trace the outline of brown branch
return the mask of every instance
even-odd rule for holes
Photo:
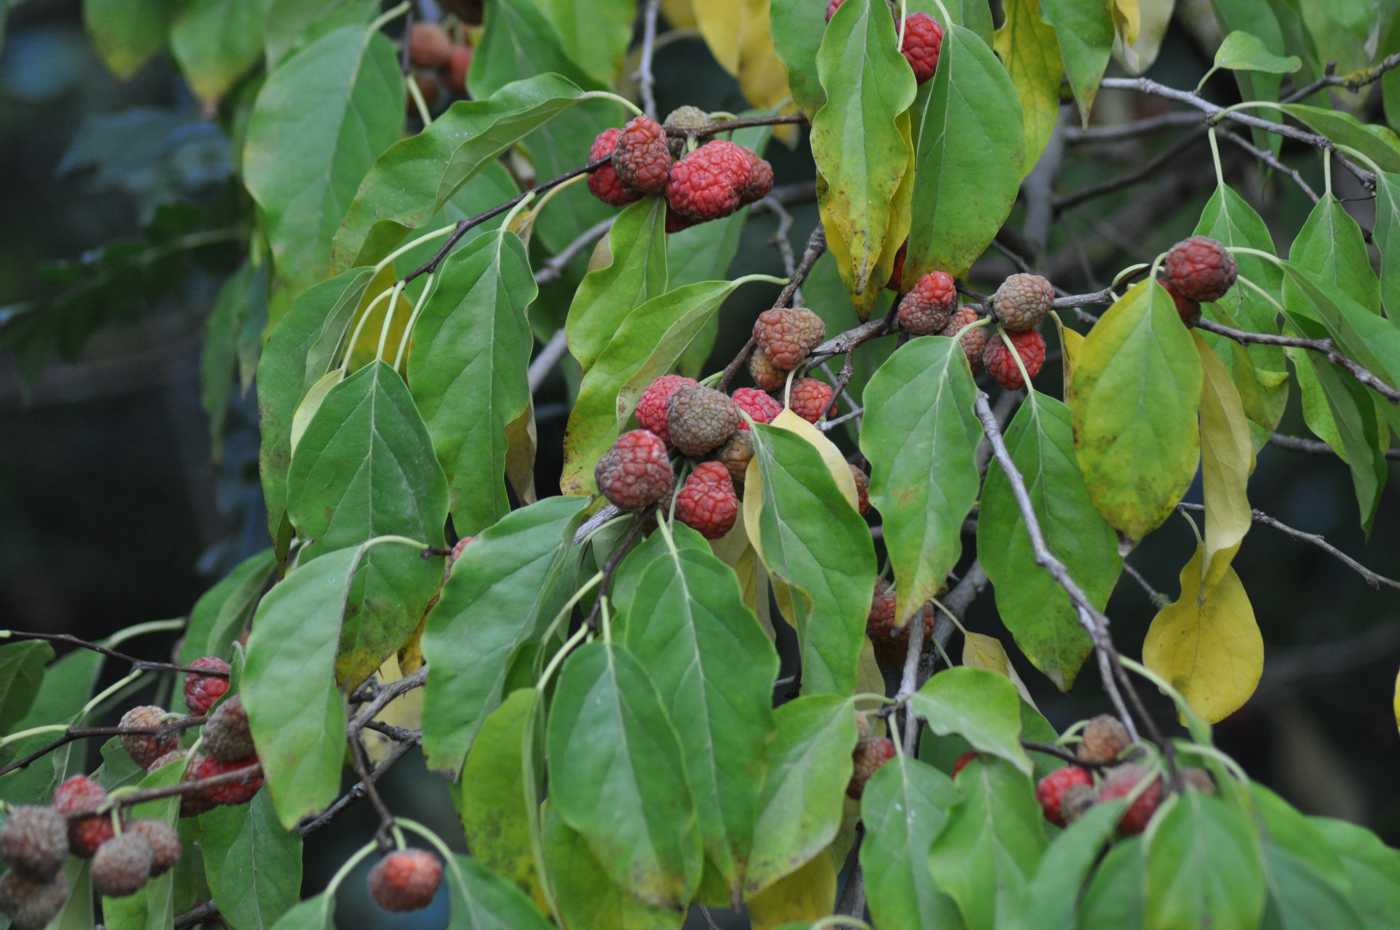
[[[1104,182],[1086,187],[1080,190],[1053,200],[1053,210],[1056,215],[1094,198],[1117,192],[1159,175],[1163,165],[1177,158],[1188,149],[1205,138],[1204,133],[1197,132],[1183,137],[1135,170]]]
[[[69,815],[70,819],[74,819],[106,813],[116,807],[129,807],[156,800],[200,792],[209,788],[252,780],[262,774],[261,764],[256,762],[241,768],[201,779],[186,781],[164,787],[140,790],[110,798],[94,811],[85,811]]]
[[[360,708],[355,717],[351,722],[347,731],[351,737],[357,738],[361,730],[390,703],[401,695],[425,685],[430,668],[425,665],[411,674],[386,684],[381,684],[374,696],[364,707]]]
[[[1223,130],[1218,132],[1218,136],[1230,142],[1277,171],[1290,177],[1309,199],[1315,205],[1320,199],[1297,170],[1287,166],[1269,151],[1254,145],[1242,135]]]
[[[174,930],[186,930],[200,925],[218,916],[220,911],[212,901],[206,901],[177,916],[173,923]]]
[[[379,824],[375,836],[381,851],[386,851],[392,847],[393,841],[390,835],[390,830],[394,822],[393,815],[379,793],[372,778],[367,759],[367,754],[358,734],[351,734],[346,737],[349,744],[352,766],[379,817]]]
[[[1323,76],[1283,97],[1282,103],[1291,103],[1305,99],[1318,91],[1328,87],[1339,86],[1355,91],[1378,80],[1386,73],[1400,66],[1400,51],[1389,55],[1375,65],[1340,76],[1335,76],[1335,63],[1329,63]]]
[[[1336,454],[1334,450],[1324,442],[1315,440],[1275,433],[1269,437],[1269,443],[1292,451],[1313,454],[1319,454],[1332,456]],[[1392,460],[1400,460],[1400,449],[1385,449],[1385,458]]]
[[[0,777],[17,770],[23,769],[48,754],[72,742],[86,738],[137,735],[163,736],[177,733],[190,728],[202,725],[206,721],[202,715],[195,717],[185,717],[159,727],[137,728],[107,727],[71,727],[58,737],[46,745],[24,757],[0,767]]]
[[[1334,364],[1348,372],[1355,380],[1377,392],[1394,404],[1400,404],[1400,391],[1383,381],[1359,363],[1337,351],[1331,338],[1317,339],[1243,331],[1206,319],[1201,319],[1195,324],[1198,328],[1229,338],[1242,344],[1256,344],[1302,348],[1324,355]]]
[[[1076,126],[1066,127],[1066,141],[1070,144],[1076,144],[1123,141],[1154,133],[1164,129],[1193,125],[1200,122],[1200,117],[1190,112],[1170,112],[1129,123],[1104,126],[1093,126],[1082,129]]]
[[[643,528],[649,516],[656,512],[656,505],[652,505],[636,514],[627,533],[609,556],[602,568],[602,576],[593,605],[585,620],[585,625],[592,629],[597,630],[603,602],[610,592],[613,577],[622,560],[636,543],[641,539]],[[656,519],[662,519],[661,515],[657,514]]]
[[[1091,762],[1080,759],[1076,754],[1056,745],[1052,744],[1029,740],[1021,740],[1021,746],[1026,750],[1040,754],[1051,756],[1075,766],[1088,769],[1099,769],[1111,767],[1117,764],[1113,759],[1107,762]]]
[[[676,127],[667,128],[666,133],[670,136],[683,137],[691,135],[698,137],[710,136],[745,128],[782,125],[804,125],[808,122],[804,115],[796,115],[739,118],[721,122],[717,122],[698,130],[693,130]]]
[[[15,642],[33,640],[65,643],[95,652],[111,658],[130,663],[135,670],[192,673],[213,677],[227,679],[230,673],[225,672],[142,659],[68,634],[55,634],[19,631],[7,631],[0,639],[0,643],[8,641]]]
[[[303,819],[295,828],[298,835],[305,836],[325,825],[352,803],[365,795],[367,791],[365,782],[358,782],[320,814]],[[396,743],[382,762],[369,773],[369,781],[375,782],[409,751],[414,744],[410,743]]]

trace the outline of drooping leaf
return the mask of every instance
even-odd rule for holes
[[[1200,336],[1193,333],[1200,351],[1203,379],[1200,424],[1202,455],[1202,475],[1206,515],[1205,542],[1205,573],[1200,586],[1203,592],[1209,592],[1225,574],[1252,523],[1252,513],[1245,488],[1255,462],[1254,448],[1241,400],[1228,371]]]
[[[1144,930],[1145,870],[1144,846],[1141,837],[1132,837],[1112,847],[1094,874],[1078,908],[1079,927],[1112,927],[1116,930]]]
[[[1227,35],[1215,52],[1214,67],[1240,71],[1252,71],[1273,74],[1291,74],[1297,72],[1303,63],[1297,56],[1284,56],[1273,54],[1259,37],[1243,31],[1235,31]]]
[[[1079,109],[1082,123],[1087,126],[1097,92],[1113,47],[1115,32],[1108,4],[1091,0],[1042,0],[1042,16],[1055,30],[1065,71]]]
[[[185,630],[178,656],[180,663],[185,665],[202,656],[217,656],[227,660],[232,658],[233,645],[251,618],[261,596],[273,574],[274,560],[272,550],[265,550],[243,561],[196,602]]]
[[[958,733],[978,750],[1004,759],[1028,776],[1032,770],[1032,763],[1020,744],[1021,727],[1020,698],[1014,685],[1005,677],[981,669],[959,666],[946,669],[932,676],[910,699],[911,710],[926,721],[933,732],[942,735]]]
[[[1268,897],[1262,926],[1275,930],[1302,930],[1313,927],[1339,926],[1362,927],[1365,923],[1350,900],[1354,892],[1340,858],[1313,824],[1276,795],[1256,783],[1250,786],[1255,819],[1260,829],[1260,847]]]
[[[1393,918],[1400,903],[1400,852],[1386,845],[1373,833],[1348,822],[1327,818],[1311,817],[1307,821],[1325,840],[1339,858],[1350,885],[1351,902],[1362,915],[1366,930],[1382,930]]]
[[[1241,811],[1216,797],[1188,789],[1164,802],[1146,835],[1146,922],[1149,927],[1207,926],[1256,927],[1264,909],[1266,892],[1258,840]]]
[[[124,80],[131,77],[165,45],[171,23],[180,7],[176,0],[83,0],[83,18],[87,31],[100,58],[117,77]]]
[[[836,904],[837,869],[833,859],[838,845],[834,843],[796,870],[745,900],[753,930],[773,930],[780,927],[809,926],[810,922],[831,914]]]
[[[54,650],[46,641],[27,641],[0,646],[0,730],[6,733],[19,732],[13,725],[27,715],[37,698],[45,672],[45,667],[54,657]]]
[[[994,38],[993,47],[1002,59],[1020,100],[1023,120],[1024,148],[1021,170],[1023,175],[1030,172],[1049,139],[1059,117],[1059,87],[1063,71],[1055,30],[1041,17],[1041,0],[1009,0],[1004,6],[1004,19]]]
[[[378,0],[263,0],[267,10],[264,25],[264,39],[267,67],[273,69],[292,53],[315,41],[319,37],[344,25],[369,23],[381,12]]]
[[[175,19],[171,33],[171,51],[195,94],[208,104],[215,104],[243,74],[260,61],[263,53],[264,27],[267,3],[242,0],[190,0]]]
[[[1334,195],[1327,193],[1315,205],[1293,242],[1288,256],[1290,264],[1313,273],[1336,291],[1347,296],[1371,312],[1380,314],[1380,283],[1373,269],[1361,228]],[[1283,289],[1284,305],[1293,306],[1299,298],[1298,285],[1285,274]]]
[[[1139,26],[1136,39],[1129,43],[1120,35],[1115,42],[1114,57],[1130,73],[1136,75],[1144,74],[1155,62],[1175,11],[1175,0],[1134,0],[1139,10]]]
[[[1377,178],[1373,237],[1381,258],[1381,269],[1380,280],[1382,301],[1387,315],[1393,322],[1400,320],[1400,174],[1381,172]]]
[[[212,898],[222,916],[235,926],[252,930],[270,927],[299,901],[302,875],[302,838],[294,831],[284,829],[278,818],[268,791],[259,791],[246,807],[221,807],[200,816],[200,847]]]

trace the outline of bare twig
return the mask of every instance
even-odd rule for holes
[[[713,123],[701,129],[666,128],[667,135],[680,137],[689,136],[706,137],[746,128],[781,125],[805,125],[807,121],[806,117],[799,114],[784,116],[748,117]]]
[[[639,67],[636,75],[645,113],[654,120],[657,116],[657,108],[654,89],[655,81],[653,70],[653,60],[656,41],[657,23],[660,7],[660,0],[647,0],[643,18],[643,33]]]
[[[1137,169],[1102,183],[1089,186],[1070,194],[1054,199],[1054,212],[1058,214],[1088,200],[1122,190],[1150,178],[1159,176],[1162,166],[1175,159],[1192,146],[1205,138],[1204,133],[1196,132],[1181,138]]]
[[[366,793],[379,817],[379,825],[376,831],[376,839],[382,852],[392,847],[390,831],[394,821],[393,815],[381,797],[372,778],[365,749],[357,734],[351,734],[346,738],[350,748],[351,762],[360,784],[364,786]]]
[[[86,738],[134,735],[166,736],[194,727],[202,725],[206,720],[202,715],[181,718],[159,727],[135,728],[109,727],[71,727],[54,740],[24,757],[0,767],[0,776],[25,768],[46,755],[72,742]]]
[[[255,762],[241,768],[205,778],[181,782],[169,786],[140,790],[111,797],[94,811],[88,810],[69,815],[73,819],[105,813],[117,807],[129,807],[155,800],[201,792],[213,787],[249,781],[262,776],[261,764]]]
[[[55,634],[19,631],[5,631],[0,636],[0,642],[35,640],[66,643],[101,654],[107,657],[130,663],[136,671],[160,671],[194,673],[206,676],[227,679],[230,673],[220,671],[147,660],[114,650],[108,647],[67,634]]]
[[[1188,112],[1170,112],[1130,123],[1104,126],[1094,126],[1082,129],[1076,126],[1066,127],[1066,142],[1071,145],[1091,143],[1124,141],[1151,134],[1164,129],[1197,124],[1201,121],[1199,116]]]
[[[401,695],[425,685],[431,668],[425,665],[408,675],[387,684],[382,684],[373,699],[360,708],[348,728],[348,732],[351,737],[358,737],[360,731],[390,703]]]
[[[1058,745],[1029,740],[1021,740],[1021,746],[1026,750],[1053,757],[1078,767],[1092,769],[1107,768],[1117,764],[1115,759],[1105,762],[1092,762],[1080,759],[1076,754]]]
[[[602,576],[594,603],[585,620],[585,625],[593,629],[597,629],[604,599],[610,594],[613,577],[621,562],[632,548],[642,537],[644,526],[655,509],[655,505],[636,514],[628,530],[601,568]]]
[[[1338,352],[1331,338],[1317,339],[1243,331],[1206,319],[1201,319],[1195,324],[1199,328],[1229,338],[1242,344],[1258,344],[1306,349],[1324,355],[1334,364],[1348,372],[1357,381],[1377,392],[1394,404],[1400,404],[1400,391],[1382,380],[1356,361]]]
[[[1391,54],[1373,66],[1339,76],[1335,75],[1335,63],[1329,63],[1323,76],[1304,86],[1291,92],[1281,102],[1290,103],[1305,99],[1318,91],[1328,87],[1339,86],[1355,91],[1380,79],[1385,73],[1400,66],[1400,52]]]
[[[1027,242],[1032,247],[1031,262],[1035,265],[1043,264],[1055,210],[1054,183],[1062,163],[1065,147],[1065,121],[1069,112],[1068,108],[1062,108],[1059,119],[1035,167],[1025,179],[1022,186],[1022,194],[1026,204],[1022,232]]]
[[[1275,433],[1269,437],[1269,443],[1292,451],[1312,454],[1335,455],[1334,450],[1324,442],[1315,440]],[[1400,460],[1400,449],[1392,449],[1385,450],[1385,458],[1392,460]]]
[[[1160,609],[1170,603],[1170,598],[1155,589],[1137,569],[1125,560],[1123,566],[1124,571],[1140,586],[1155,608]]]
[[[527,379],[529,391],[533,395],[545,381],[554,367],[568,351],[566,330],[561,326],[541,348],[529,365]]]
[[[200,925],[215,918],[219,915],[219,910],[213,901],[206,901],[176,916],[173,924],[174,930],[186,930]]]
[[[297,825],[296,832],[303,837],[328,823],[343,810],[356,800],[365,796],[367,789],[365,782],[358,782],[320,814],[305,819]],[[412,748],[413,743],[395,743],[385,758],[369,775],[369,781],[376,781]]]
[[[1309,199],[1315,205],[1319,200],[1318,196],[1297,170],[1289,167],[1267,150],[1254,145],[1243,136],[1232,132],[1221,130],[1216,135],[1225,139],[1281,173],[1291,178]]]

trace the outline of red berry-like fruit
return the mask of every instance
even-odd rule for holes
[[[747,205],[761,200],[772,191],[774,177],[773,170],[770,163],[751,150],[744,149],[749,161],[750,172],[747,179],[739,189],[740,201],[741,205]]]
[[[673,394],[683,386],[699,385],[694,379],[674,374],[657,377],[642,393],[635,409],[637,420],[641,427],[654,433],[669,445],[670,439],[667,421],[670,400]]]
[[[177,748],[180,741],[176,733],[172,731],[165,734],[146,735],[132,734],[122,734],[121,739],[124,748],[136,764],[147,769],[155,760]],[[133,708],[127,711],[118,724],[123,729],[156,729],[172,721],[175,717],[160,707],[147,705]]]
[[[243,773],[242,777],[208,787],[202,792],[205,801],[213,805],[236,805],[248,803],[262,786],[264,778],[256,756],[228,761],[222,761],[209,756],[197,756],[191,763],[187,772],[187,780],[196,781],[236,772]]]
[[[886,288],[897,291],[901,289],[902,280],[907,251],[908,244],[907,240],[900,247],[895,256],[894,262],[890,276],[886,284]]]
[[[1080,785],[1092,787],[1093,779],[1088,770],[1075,766],[1065,766],[1041,778],[1036,787],[1036,795],[1046,819],[1062,827],[1066,825],[1061,806],[1062,797],[1073,786]]]
[[[204,715],[227,692],[229,685],[228,674],[231,668],[225,660],[212,656],[205,656],[194,660],[189,667],[207,671],[220,672],[222,676],[188,673],[184,685],[185,703],[193,715]]]
[[[24,805],[12,808],[0,830],[0,859],[11,869],[22,873],[27,877],[40,882],[49,880],[59,871],[69,851],[67,819],[52,807]]]
[[[402,849],[388,855],[371,869],[368,876],[368,884],[371,896],[381,908],[394,912],[414,911],[427,907],[436,893],[442,878],[442,865],[437,857],[425,851],[416,849]]]
[[[93,780],[83,775],[78,775],[69,778],[54,791],[53,807],[68,820],[68,835],[70,851],[79,858],[91,858],[102,844],[112,837],[114,829],[110,816],[104,814],[82,817],[73,816],[95,811],[106,801],[107,795],[105,790]]]
[[[248,718],[239,696],[234,696],[219,706],[203,727],[203,746],[210,756],[223,762],[233,762],[256,754],[249,726]]]
[[[776,367],[785,370],[792,370],[802,363],[808,356],[825,338],[825,324],[821,317],[809,309],[795,307],[791,308],[776,308],[765,311],[758,316],[753,328],[753,335],[756,345]]]
[[[982,364],[982,356],[990,334],[990,327],[985,325],[963,331],[967,327],[981,318],[974,306],[964,306],[952,314],[948,323],[940,334],[950,338],[958,338],[965,352],[971,371],[975,374],[980,371]]]
[[[124,832],[139,836],[147,842],[152,852],[152,862],[149,875],[155,877],[169,870],[178,862],[182,849],[178,834],[174,828],[161,821],[149,819],[140,819],[127,824]]]
[[[591,193],[600,200],[612,206],[622,206],[640,199],[643,195],[625,185],[619,177],[611,159],[621,132],[617,127],[605,130],[596,137],[588,153],[588,160],[590,164],[605,158],[610,160],[591,171],[588,176],[587,184]]]
[[[878,625],[889,625],[893,623],[896,606],[895,587],[883,579],[877,579],[867,620],[867,631]]]
[[[12,930],[43,930],[61,911],[68,898],[69,888],[67,881],[62,874],[55,874],[51,879],[43,881],[26,876],[19,870],[12,869],[0,877],[0,913],[10,918]]]
[[[1027,331],[1035,328],[1053,307],[1054,295],[1053,287],[1048,280],[1039,275],[1018,273],[1007,278],[993,295],[992,303],[997,319],[1004,330],[1014,333]]]
[[[669,144],[663,126],[647,116],[638,116],[627,123],[620,132],[611,158],[618,177],[626,187],[646,195],[659,194],[665,190],[669,177],[672,161]]]
[[[943,32],[937,21],[924,12],[917,12],[906,16],[904,41],[901,52],[913,70],[917,83],[922,84],[934,76],[939,59]]]
[[[672,490],[674,480],[665,444],[658,436],[647,430],[634,430],[621,435],[609,451],[601,457],[595,469],[595,476],[599,489],[611,503],[623,510],[638,511],[662,499]]]
[[[408,38],[410,63],[416,67],[438,68],[448,65],[453,45],[446,31],[438,24],[426,22],[415,22],[410,29]]]
[[[926,648],[931,641],[934,624],[934,613],[926,606],[902,625],[897,622],[896,587],[882,580],[877,581],[867,622],[867,635],[881,664],[888,665],[901,665],[906,657],[912,625],[916,622],[922,622],[924,629],[923,642]]]
[[[1154,777],[1152,781],[1130,806],[1119,821],[1118,832],[1122,835],[1134,835],[1144,831],[1161,802],[1163,793],[1161,779]],[[1098,800],[1102,802],[1127,797],[1145,777],[1147,771],[1134,763],[1115,767],[1109,771],[1098,793]]]
[[[995,336],[988,340],[982,359],[983,364],[989,374],[1006,390],[1019,390],[1025,387],[1025,382],[1015,359],[1003,341]],[[1046,344],[1042,336],[1034,330],[1007,334],[1028,374],[1032,378],[1038,374],[1045,360]]]
[[[101,894],[108,897],[122,897],[132,895],[143,886],[150,875],[154,857],[151,847],[143,837],[135,833],[125,832],[103,843],[94,856],[91,873],[94,888]]]
[[[1112,715],[1101,714],[1088,721],[1083,732],[1076,754],[1080,760],[1093,764],[1112,762],[1130,745],[1131,739],[1124,725]]]
[[[1183,323],[1189,326],[1193,326],[1199,321],[1201,314],[1201,308],[1198,302],[1184,297],[1176,293],[1166,281],[1161,282],[1163,288],[1171,298],[1176,309]]]
[[[1238,271],[1235,259],[1219,241],[1203,236],[1194,236],[1176,244],[1167,254],[1162,268],[1169,291],[1186,299],[1198,302],[1212,302],[1220,299],[1235,283]]]
[[[775,365],[771,359],[760,348],[755,348],[750,355],[748,363],[749,372],[755,383],[761,388],[768,391],[778,390],[784,386],[787,378],[787,372]]]
[[[672,166],[665,196],[671,209],[690,220],[700,222],[721,218],[734,212],[741,204],[741,192],[748,182],[751,171],[750,156],[743,147],[726,140],[712,140],[686,155]]]
[[[752,435],[741,428],[732,435],[716,454],[716,459],[725,466],[736,489],[742,488],[749,463],[753,456]]]
[[[957,306],[957,293],[954,279],[944,272],[934,271],[919,278],[914,287],[901,298],[896,316],[900,328],[913,335],[929,335],[940,332],[948,323],[951,315]]]
[[[861,798],[866,784],[878,769],[895,756],[896,752],[893,742],[887,738],[882,737],[862,740],[858,742],[853,752],[853,773],[846,790],[848,796],[857,800]]]
[[[961,771],[969,764],[978,757],[978,753],[974,751],[969,751],[962,754],[955,760],[952,771],[952,777],[956,778]]]
[[[739,388],[731,395],[737,407],[755,422],[765,424],[771,422],[783,409],[781,404],[768,393],[754,388]],[[749,427],[747,421],[741,420],[738,429],[746,431]]]
[[[788,396],[789,405],[794,412],[811,423],[816,423],[822,418],[830,405],[834,395],[832,387],[824,382],[811,378],[802,378],[793,383]]]
[[[1060,802],[1060,809],[1062,817],[1066,825],[1071,824],[1081,816],[1097,802],[1097,792],[1091,785],[1072,785],[1064,792]]]
[[[678,450],[692,458],[700,457],[720,447],[738,428],[741,419],[735,401],[721,391],[699,385],[681,387],[671,397],[668,413],[668,429],[673,443]]]
[[[446,82],[449,89],[455,96],[465,96],[467,92],[467,80],[473,57],[473,50],[471,46],[457,44],[452,47],[447,70]]]
[[[870,505],[868,496],[869,484],[869,476],[863,469],[852,463],[848,463],[857,492],[857,510],[863,516],[867,514]]]
[[[723,463],[712,461],[699,464],[687,479],[677,496],[675,514],[677,519],[699,532],[708,539],[717,539],[725,535],[733,526],[737,517],[739,502],[729,471]]]

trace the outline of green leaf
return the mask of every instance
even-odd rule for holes
[[[852,773],[852,752],[857,740],[855,715],[850,700],[833,695],[805,695],[779,707],[774,715],[775,733],[768,749],[768,768],[760,797],[746,884],[747,895],[757,893],[798,868],[825,849],[835,837],[841,822],[844,792]]]
[[[559,913],[567,926],[583,930],[621,928],[628,930],[678,930],[684,919],[684,912],[647,903],[613,882],[581,834],[571,829],[552,806],[546,809],[543,839],[543,854]]]
[[[83,0],[83,16],[85,25],[100,58],[117,77],[124,80],[130,78],[153,56],[164,47],[171,23],[179,7],[177,0]]]
[[[828,246],[861,316],[868,316],[889,275],[897,249],[907,236],[909,217],[907,174],[913,169],[913,151],[905,114],[916,94],[913,72],[898,50],[895,24],[881,0],[846,0],[827,26],[817,57],[817,68],[827,100],[812,117],[811,149],[817,168],[819,206]],[[948,56],[950,41],[945,35],[942,55]]]
[[[345,25],[370,23],[379,13],[381,5],[378,0],[264,0],[267,10],[264,26],[267,64],[268,69],[274,69],[288,56],[325,34]]]
[[[1021,178],[1035,160],[1026,156],[1022,109],[1011,78],[990,48],[972,30],[954,24],[945,34],[935,80],[923,86],[914,107],[917,126],[914,200],[904,280],[908,281],[933,269],[961,277],[990,244],[1014,205]]]
[[[249,192],[259,204],[280,280],[299,290],[323,278],[330,267],[331,239],[359,185],[379,154],[397,139],[404,119],[404,90],[394,46],[385,37],[358,26],[345,26],[326,34],[280,65],[265,81],[250,118],[244,152],[244,175]]]
[[[1140,837],[1132,837],[1113,846],[1096,871],[1079,907],[1079,928],[1113,928],[1117,930],[1144,930],[1145,866],[1144,845]]]
[[[928,862],[930,848],[946,823],[959,794],[948,777],[935,768],[901,753],[877,770],[865,786],[860,809],[866,832],[859,854],[872,916],[881,930],[919,930],[927,928],[959,926],[961,919],[955,904],[929,877]]]
[[[612,226],[606,246],[600,246],[599,255],[579,286],[570,305],[566,328],[570,351],[585,371],[590,368],[607,345],[624,319],[638,306],[667,291],[667,239],[665,229],[666,204],[662,198],[647,198],[624,209]]]
[[[97,681],[103,658],[99,653],[78,649],[67,654],[48,667],[28,710],[7,732],[14,733],[40,726],[54,724],[72,725],[78,721]],[[0,780],[0,800],[15,804],[49,804],[54,788],[70,774],[70,765],[81,765],[84,755],[81,740],[60,748],[26,768],[10,773]],[[0,765],[29,754],[53,741],[55,734],[45,733],[12,742],[0,749]]]
[[[1098,320],[1075,356],[1071,401],[1077,458],[1092,501],[1110,524],[1133,539],[1140,539],[1169,516],[1196,474],[1200,450],[1197,414],[1202,388],[1200,357],[1166,290],[1149,280],[1135,285]],[[1142,462],[1153,462],[1153,468],[1141,468]]]
[[[1283,55],[1288,50],[1278,17],[1269,3],[1259,3],[1254,0],[1211,0],[1220,27],[1227,33],[1243,31],[1259,38],[1265,48],[1277,55]],[[1250,71],[1236,71],[1235,76],[1242,100],[1277,101],[1281,80],[1280,75]],[[1280,137],[1259,129],[1252,129],[1251,134],[1255,145],[1275,153],[1279,151]]]
[[[1046,846],[1043,816],[1028,777],[1003,761],[977,757],[960,772],[955,784],[960,796],[945,827],[934,842],[928,862],[934,879],[957,904],[969,930],[990,930],[1014,914]]]
[[[1042,16],[1055,30],[1065,71],[1079,109],[1082,123],[1087,127],[1097,92],[1114,44],[1115,32],[1109,5],[1098,0],[1041,0]]]
[[[504,878],[490,871],[473,858],[457,853],[448,864],[449,887],[451,898],[452,928],[469,928],[473,930],[548,930],[552,925],[545,920],[525,894]]]
[[[1380,281],[1382,300],[1386,313],[1393,323],[1400,320],[1400,174],[1381,172],[1377,178],[1375,217],[1373,237],[1381,258],[1381,270]]]
[[[1343,353],[1367,367],[1374,375],[1393,386],[1400,385],[1400,329],[1384,321],[1376,311],[1360,304],[1332,284],[1327,275],[1290,262],[1284,264],[1285,284],[1290,293],[1301,297],[1307,302],[1297,301],[1285,306],[1289,319],[1303,334],[1315,337],[1323,335],[1317,324],[1321,324]]]
[[[101,897],[104,925],[112,930],[166,930],[174,923],[174,872],[167,873],[150,879],[134,894],[119,898]],[[180,801],[177,795],[136,805],[127,812],[131,818],[156,820],[173,827],[178,814]],[[167,788],[180,782],[185,767],[178,765],[168,765],[144,775],[138,786],[139,790]]]
[[[1050,137],[1059,118],[1059,91],[1063,70],[1055,31],[1041,16],[1041,0],[1008,0],[1004,4],[1005,17],[993,40],[993,46],[1001,58],[1021,103],[1023,124],[1024,144],[1021,172],[1023,176],[1031,171]]]
[[[1266,892],[1258,842],[1242,812],[1219,799],[1196,791],[1186,791],[1167,800],[1156,814],[1146,833],[1146,925],[1154,930],[1189,926],[1256,927],[1263,913]]]
[[[1103,609],[1121,571],[1116,535],[1094,508],[1075,457],[1070,409],[1060,401],[1032,390],[1003,435],[1012,460],[1022,476],[1048,547],[1066,566],[1097,608]],[[1051,576],[1037,565],[1026,527],[1004,471],[994,462],[989,469],[979,512],[977,550],[983,566],[994,585],[998,613],[1026,657],[1062,690],[1069,689],[1093,646],[1068,595]]]
[[[299,901],[302,876],[302,839],[296,832],[284,829],[279,822],[268,791],[259,791],[246,807],[221,807],[200,816],[200,844],[208,883],[220,914],[234,926],[251,930],[270,927]]]
[[[54,657],[54,651],[47,642],[30,640],[0,647],[0,732],[9,733],[19,731],[15,724],[27,715],[38,697],[46,666]]]
[[[1020,744],[1021,728],[1020,697],[1013,683],[1005,677],[985,670],[958,665],[935,674],[909,699],[914,713],[925,720],[934,733],[942,735],[956,733],[967,739],[975,749],[1005,759],[1029,777],[1033,765]]]
[[[1384,126],[1364,123],[1345,111],[1294,103],[1282,105],[1284,111],[1334,142],[1360,151],[1386,172],[1400,172],[1400,139],[1395,132]]]
[[[983,433],[973,411],[976,390],[962,346],[950,338],[936,336],[911,340],[892,354],[872,377],[862,396],[866,411],[859,444],[871,465],[870,501],[883,517],[885,539],[897,583],[898,621],[906,620],[938,593],[961,554],[961,526],[977,497],[979,477],[975,451]]]
[[[1334,195],[1326,193],[1314,207],[1293,242],[1288,257],[1290,264],[1313,273],[1317,279],[1328,281],[1330,289],[1347,296],[1375,314],[1380,314],[1380,284],[1371,266],[1368,250],[1360,227]],[[1299,295],[1297,285],[1285,276],[1283,292],[1285,306],[1294,306]]]
[[[197,96],[208,105],[214,105],[262,56],[267,0],[191,0],[176,18],[171,33],[171,48],[184,76]]]
[[[727,882],[734,900],[739,900],[743,873],[751,844],[767,741],[773,728],[771,700],[779,665],[776,649],[745,604],[734,571],[712,554],[700,535],[677,521],[672,530],[677,537],[690,537],[686,548],[668,549],[646,567],[637,587],[630,614],[618,617],[624,644],[656,681],[663,704],[680,737],[685,773],[696,806],[706,858]]]
[[[574,519],[588,501],[580,498],[552,497],[515,511],[481,534],[463,551],[428,618],[423,640],[424,655],[432,669],[424,696],[423,743],[429,767],[455,772],[461,767],[472,740],[487,714],[500,703],[508,670],[522,646],[540,633],[540,624],[548,624],[573,589],[560,596],[558,578],[571,577],[578,555],[569,537]]]
[[[192,610],[184,633],[178,658],[183,665],[203,656],[216,656],[227,660],[232,658],[234,641],[241,635],[273,573],[274,563],[272,550],[264,550],[243,561],[198,600]]]
[[[1385,845],[1374,833],[1344,821],[1313,817],[1306,820],[1323,838],[1339,858],[1350,885],[1350,901],[1361,913],[1365,930],[1383,930],[1392,923],[1400,905],[1400,852]]]
[[[702,866],[702,850],[693,801],[684,781],[675,775],[685,769],[682,749],[658,693],[642,664],[623,647],[595,641],[576,650],[564,663],[552,702],[547,727],[547,757],[551,804],[568,825],[583,834],[589,846],[612,879],[645,901],[661,906],[681,907],[688,902],[698,885]]]
[[[1096,803],[1053,840],[1043,856],[1032,880],[1026,885],[1020,906],[1014,910],[1015,917],[999,930],[1074,930],[1075,891],[1083,885],[1106,845],[1111,841],[1119,819],[1127,805],[1123,800]]]
[[[333,918],[335,907],[334,897],[323,893],[307,899],[282,916],[271,930],[334,930]]]
[[[1308,930],[1315,927],[1362,927],[1366,924],[1351,903],[1362,895],[1354,896],[1340,857],[1330,848],[1323,835],[1310,821],[1261,785],[1250,785],[1257,820],[1261,828],[1260,838],[1268,900],[1262,926],[1271,930]]]
[[[594,3],[580,4],[572,0],[538,0],[538,8],[559,35],[563,52],[600,84],[608,86],[617,78],[633,34],[633,25],[637,11],[637,0],[598,0]]]
[[[1296,56],[1282,56],[1273,54],[1259,37],[1245,31],[1234,31],[1225,37],[1215,54],[1214,67],[1240,71],[1251,71],[1275,74],[1293,74],[1301,68],[1303,62]]]
[[[240,340],[249,320],[257,317],[260,308],[264,317],[267,295],[267,279],[261,269],[245,263],[226,280],[217,297],[206,326],[206,335],[200,365],[201,399],[209,424],[212,455],[216,461],[221,458],[222,437],[228,401],[235,382]]]
[[[817,55],[826,26],[823,5],[805,0],[771,0],[770,17],[775,53],[785,67],[794,102],[807,114],[814,114],[827,99],[817,72]]]
[[[779,602],[797,631],[800,642],[802,690],[806,694],[829,692],[845,696],[853,691],[876,572],[873,545],[866,524],[844,496],[818,450],[799,434],[766,425],[756,425],[753,431],[754,458],[747,478],[743,517],[749,538],[779,589]]]

